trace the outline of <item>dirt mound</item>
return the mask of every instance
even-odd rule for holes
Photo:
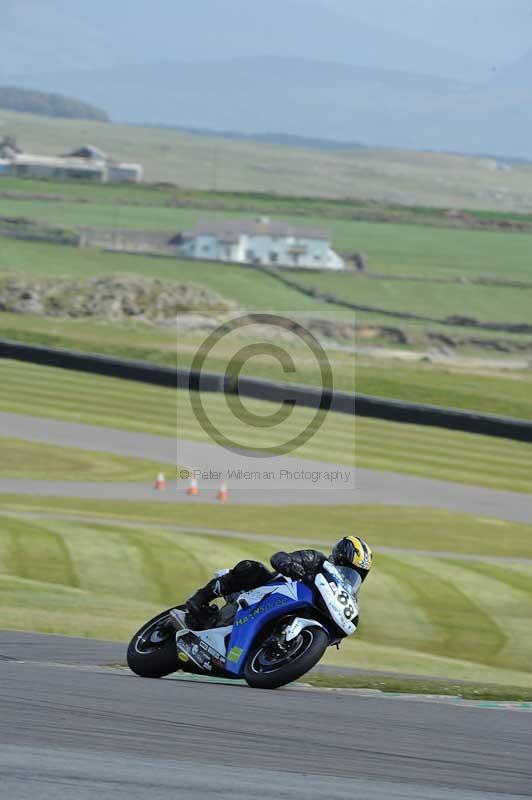
[[[0,311],[51,317],[85,318],[90,317],[114,320],[135,319],[162,323],[175,319],[176,315],[191,312],[210,315],[224,313],[238,308],[237,304],[204,287],[192,284],[177,284],[154,279],[132,276],[112,276],[81,280],[40,278],[33,279],[10,276],[0,279]]]

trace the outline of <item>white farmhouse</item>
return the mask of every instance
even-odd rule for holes
[[[282,222],[272,221],[265,216],[256,220],[249,219],[233,220],[198,220],[194,231],[188,231],[181,234],[179,242],[182,255],[190,258],[262,265],[341,270],[345,268],[344,260],[330,247],[330,235],[328,231],[304,226],[295,226]]]

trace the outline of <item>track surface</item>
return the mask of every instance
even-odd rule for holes
[[[94,666],[125,658],[123,645],[5,631],[0,633],[0,796],[15,800],[73,797],[77,800],[119,798],[199,800],[205,798],[288,800],[323,797],[335,800],[361,796],[366,800],[496,800],[532,796],[531,713],[475,708],[433,702],[287,689],[267,693],[236,685],[209,685],[168,680],[154,681],[139,679],[127,672]]]
[[[229,452],[215,445],[168,438],[0,412],[0,435],[152,459],[163,463],[219,472],[226,479],[228,469],[269,470],[274,472],[274,479],[228,480],[233,503],[272,504],[342,504],[363,503],[436,508],[532,524],[532,495],[493,490],[387,472],[382,472],[287,457],[264,459]],[[221,477],[200,480],[201,494],[199,498],[189,498],[184,491],[187,483],[183,482],[163,493],[155,494],[149,485],[131,483],[82,483],[74,481],[44,481],[0,479],[0,493],[52,495],[103,499],[154,500],[165,502],[214,502]],[[287,479],[279,476],[282,469],[295,473],[305,470],[310,472],[341,471],[348,474],[347,480],[313,482],[303,478]]]

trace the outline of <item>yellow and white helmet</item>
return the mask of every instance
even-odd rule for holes
[[[337,566],[354,567],[364,581],[372,566],[372,551],[365,541],[358,537],[351,535],[345,537],[336,543],[332,551],[331,558],[332,562]]]

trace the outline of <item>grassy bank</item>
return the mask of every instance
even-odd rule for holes
[[[195,531],[180,533],[154,526],[140,526],[134,521],[135,504],[130,504],[112,521],[86,521],[41,517],[37,520],[4,512],[0,529],[0,626],[126,640],[143,620],[158,610],[181,601],[215,569],[248,557],[266,559],[280,545],[250,536],[246,539],[209,535]],[[375,568],[362,590],[362,621],[356,637],[344,642],[339,652],[328,652],[326,662],[335,665],[449,677],[456,681],[473,680],[532,688],[530,666],[531,646],[527,631],[532,605],[531,564],[507,564],[502,568],[481,560],[463,561],[457,553],[453,558],[379,553],[378,536],[365,534],[376,550]],[[302,509],[283,509],[287,526],[299,519]],[[427,511],[417,524],[411,517],[410,524],[419,534],[426,529]],[[196,524],[209,521],[202,506],[194,508]],[[63,502],[58,499],[53,513],[62,512]],[[286,542],[286,547],[302,542],[294,537]],[[11,502],[2,497],[3,512]],[[260,519],[259,509],[253,509],[255,520]],[[149,513],[150,504],[144,504],[143,513]],[[460,521],[467,530],[467,518]],[[531,540],[527,526],[521,526]],[[487,521],[483,531],[490,533]]]
[[[384,552],[392,548],[400,548],[406,557],[410,551],[429,553],[436,557],[444,553],[481,559],[532,559],[532,526],[440,510],[376,505],[296,506],[211,505],[207,504],[174,506],[167,503],[111,501],[71,498],[29,497],[0,495],[0,508],[18,515],[29,514],[45,517],[61,516],[86,518],[90,522],[119,523],[124,520],[139,527],[178,526],[192,531],[198,528],[241,534],[251,539],[255,536],[271,543],[287,546],[293,540],[300,545],[313,545],[327,550],[340,532],[355,530]]]
[[[38,443],[6,437],[0,439],[0,477],[51,480],[96,481],[154,481],[157,473],[168,469],[168,465],[162,465],[142,458],[129,458],[108,453]]]

